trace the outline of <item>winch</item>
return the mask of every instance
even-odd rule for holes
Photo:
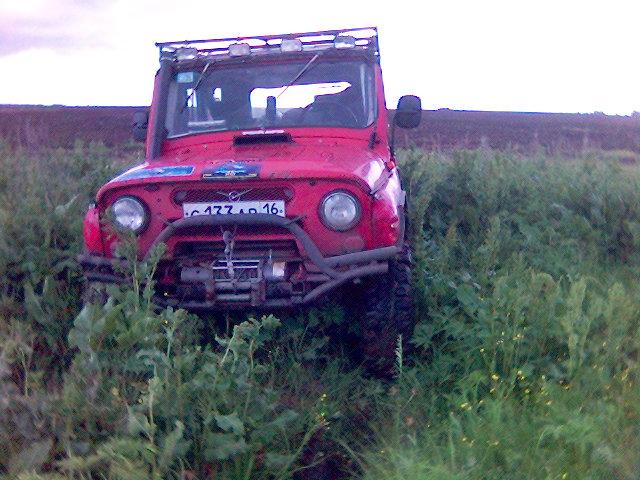
[[[265,261],[258,259],[234,259],[235,236],[232,231],[224,230],[222,237],[225,244],[224,259],[218,259],[209,264],[182,267],[180,274],[181,284],[179,288],[179,293],[184,299],[232,302],[249,302],[253,305],[257,305],[265,299],[265,277],[263,273]],[[269,256],[267,264],[272,263]]]

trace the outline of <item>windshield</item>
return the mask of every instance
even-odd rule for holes
[[[172,79],[169,90],[166,126],[169,138],[195,133],[266,128],[319,126],[355,128],[365,128],[375,120],[375,85],[372,66],[362,61],[335,61],[319,59],[310,65],[308,59],[298,62],[275,64],[225,66],[212,64],[202,73],[204,69],[177,72]]]

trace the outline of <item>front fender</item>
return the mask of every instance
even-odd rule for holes
[[[404,232],[404,216],[405,192],[402,190],[396,169],[394,169],[388,179],[383,188],[381,188],[374,194],[374,198],[372,216],[372,229],[375,233],[377,242],[376,247],[381,247],[395,245],[402,245]]]
[[[87,211],[83,223],[83,233],[85,252],[90,253],[104,255],[104,248],[100,226],[99,214],[95,205],[91,205]]]

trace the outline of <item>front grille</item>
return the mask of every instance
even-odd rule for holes
[[[268,225],[232,225],[224,227],[218,226],[201,226],[184,228],[179,230],[176,235],[180,237],[214,237],[221,238],[224,231],[229,230],[235,234],[236,238],[243,236],[270,235],[286,235],[291,236],[288,230],[281,227]]]
[[[275,261],[280,260],[295,260],[301,258],[294,240],[270,240],[268,241],[236,241],[234,246],[233,259],[266,259],[270,257]],[[225,259],[224,251],[225,247],[224,242],[195,242],[180,242],[176,245],[175,252],[175,257],[204,258]]]
[[[176,204],[206,202],[218,202],[242,200],[281,200],[288,201],[292,199],[294,194],[292,189],[284,187],[252,188],[248,188],[238,187],[234,188],[212,185],[208,188],[203,188],[187,190],[179,190],[173,193],[173,198]]]

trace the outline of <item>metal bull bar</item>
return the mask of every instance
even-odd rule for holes
[[[170,223],[158,236],[154,241],[145,256],[146,261],[155,246],[166,241],[182,229],[193,227],[233,225],[252,226],[266,225],[280,227],[286,229],[296,237],[301,243],[310,260],[324,273],[334,279],[344,276],[345,272],[338,271],[333,267],[367,263],[382,260],[389,260],[399,253],[399,248],[395,246],[386,247],[331,257],[324,257],[316,245],[306,232],[297,224],[298,218],[290,219],[275,215],[257,213],[259,214],[213,215],[206,215],[183,218]]]
[[[389,269],[386,261],[395,257],[401,250],[396,246],[392,246],[324,258],[318,247],[298,223],[299,218],[290,219],[270,214],[247,214],[187,217],[172,222],[155,238],[143,260],[148,259],[155,246],[166,241],[183,229],[195,227],[239,225],[246,226],[276,226],[287,230],[297,238],[309,259],[324,275],[325,281],[301,297],[278,299],[267,299],[258,307],[269,308],[277,308],[309,303],[328,292],[351,280],[362,277],[386,273]],[[174,306],[193,310],[214,308],[221,306],[214,301],[180,301],[158,297],[153,300],[161,306]],[[103,265],[107,262],[117,261],[89,255],[82,255],[79,262],[84,265]],[[351,267],[346,270],[338,270],[337,267]]]
[[[170,237],[176,234],[179,230],[192,227],[237,225],[250,226],[268,225],[284,228],[294,235],[300,242],[309,258],[329,279],[312,290],[300,299],[295,298],[287,299],[267,299],[260,306],[266,308],[275,308],[310,303],[326,293],[353,279],[373,275],[386,273],[388,269],[388,263],[372,263],[378,261],[388,260],[399,254],[399,248],[395,246],[387,247],[325,258],[308,234],[302,229],[298,223],[299,218],[290,219],[270,214],[239,214],[238,215],[200,216],[184,218],[175,221],[168,225],[153,242],[147,254],[148,255],[157,244],[166,242]],[[216,302],[184,301],[178,304],[181,307],[194,310],[213,308]],[[171,300],[158,299],[160,304],[171,305]],[[340,266],[346,267],[354,266],[348,270],[344,271],[336,270]]]

